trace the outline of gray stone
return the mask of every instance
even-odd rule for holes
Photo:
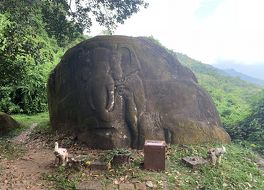
[[[0,137],[7,134],[9,132],[15,129],[20,127],[20,124],[12,118],[12,117],[5,113],[1,112],[0,113]]]
[[[210,96],[198,85],[197,80],[192,71],[180,64],[177,59],[163,48],[146,38],[137,38],[121,36],[99,36],[85,41],[67,51],[60,62],[50,75],[48,83],[48,99],[50,118],[52,128],[74,131],[79,140],[94,148],[111,149],[115,147],[129,147],[142,149],[145,139],[164,140],[168,143],[178,143],[183,144],[213,142],[217,141],[224,142],[230,142],[230,138],[223,128],[215,107]]]
[[[185,157],[182,159],[185,164],[186,162],[186,164],[194,169],[206,164],[208,164],[208,161],[201,157],[196,156],[193,156],[189,157]]]
[[[147,181],[146,184],[147,187],[153,188],[154,186],[153,182],[151,181]]]
[[[135,189],[138,190],[147,190],[146,185],[143,183],[135,183]]]
[[[118,190],[118,185],[113,184],[110,184],[106,185],[107,186],[103,189],[108,190]]]
[[[99,183],[101,182],[93,181],[86,181],[79,183],[76,188],[76,190],[102,190],[103,188],[103,186]]]
[[[88,168],[92,170],[107,170],[108,168],[108,163],[104,162],[97,161],[93,162],[92,163],[88,165]]]
[[[257,165],[259,169],[264,170],[264,158],[263,158],[259,156],[258,155],[256,162]]]
[[[119,190],[134,190],[135,189],[134,184],[130,183],[121,183],[119,186]]]

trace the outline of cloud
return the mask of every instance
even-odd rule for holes
[[[264,1],[258,0],[251,0],[253,1],[245,0],[225,0],[219,6],[211,17],[209,17],[201,23],[204,26],[200,33],[204,33],[203,38],[206,42],[206,47],[202,50],[202,54],[211,47],[215,55],[210,62],[215,62],[219,59],[226,60],[233,60],[237,62],[242,62],[248,64],[253,64],[259,62],[264,63],[264,55],[262,49],[264,41],[264,27],[261,23],[264,16],[264,12],[260,9],[264,6]],[[208,30],[203,30],[206,28]]]
[[[164,0],[160,1],[156,0],[151,0],[153,1],[149,1],[150,5],[147,9],[142,11],[135,15],[123,25],[118,28],[115,34],[127,35],[138,36],[148,36],[152,35],[160,41],[167,47],[179,51],[185,52],[190,48],[189,44],[192,44],[193,38],[193,15],[195,11],[199,6],[201,0],[187,0],[183,1],[175,0]]]
[[[247,64],[260,63],[264,63],[264,55],[263,51],[264,37],[264,25],[262,24],[264,16],[263,8],[264,4],[264,0],[161,0],[148,0],[150,5],[147,9],[143,9],[126,21],[124,25],[119,26],[115,34],[137,36],[148,36],[152,35],[167,47],[176,51],[181,52],[206,63],[212,64],[220,60],[233,60],[237,62],[241,62]]]

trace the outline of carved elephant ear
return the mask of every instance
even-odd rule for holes
[[[127,47],[120,47],[118,50],[119,55],[121,64],[121,66],[123,73],[124,76],[127,76],[131,74],[137,72],[135,71],[139,71],[139,63],[136,56],[134,51],[132,50],[134,49],[130,49]]]
[[[118,49],[119,56],[120,58],[121,66],[123,73],[124,76],[126,76],[131,72],[132,64],[131,56],[131,52],[128,48],[124,47],[122,47]]]
[[[106,48],[102,48],[98,47],[100,48],[95,48],[93,51],[92,57],[92,61],[93,71],[97,74],[98,72],[98,76],[95,77],[102,77],[107,73],[110,71],[110,64],[109,66],[110,60],[110,50]]]

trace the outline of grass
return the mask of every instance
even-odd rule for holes
[[[172,148],[172,151],[169,162],[169,166],[170,168],[168,172],[175,176],[174,179],[170,177],[170,184],[175,183],[183,189],[237,189],[264,189],[264,172],[258,169],[254,161],[256,157],[255,153],[248,148],[242,147],[236,144],[231,144],[226,146],[227,150],[227,153],[224,157],[223,161],[220,165],[215,167],[210,166],[204,166],[199,169],[194,171],[185,167],[180,161],[183,156],[196,155],[205,156],[207,148],[218,145],[191,146],[189,149],[181,149],[177,146]]]
[[[12,115],[13,118],[17,121],[23,125],[21,126],[28,127],[34,123],[37,123],[42,126],[48,124],[49,122],[49,117],[48,112],[43,112],[45,113],[41,113],[34,115],[23,115],[25,114]]]
[[[170,147],[167,159],[167,169],[163,172],[154,172],[143,170],[142,167],[143,155],[132,149],[134,160],[130,165],[113,168],[109,170],[100,172],[96,171],[87,173],[84,169],[80,171],[71,171],[59,169],[50,174],[47,174],[45,179],[54,183],[58,189],[75,189],[78,181],[87,180],[99,180],[103,185],[107,185],[116,181],[120,183],[125,182],[138,181],[142,182],[151,181],[157,186],[157,189],[164,189],[166,185],[170,189],[174,189],[178,187],[183,190],[201,189],[208,190],[212,190],[233,189],[237,190],[252,189],[260,190],[264,189],[264,171],[259,170],[254,162],[256,155],[250,148],[246,148],[236,144],[226,145],[227,151],[220,165],[216,166],[207,165],[195,170],[188,167],[182,161],[182,157],[196,155],[206,157],[208,148],[221,146],[218,144],[208,144],[204,145],[189,146],[184,148],[180,146],[174,145]],[[71,175],[76,177],[72,178],[69,178]]]
[[[51,129],[49,123],[49,117],[48,112],[43,112],[45,113],[41,113],[34,115],[23,115],[25,114],[12,115],[12,117],[22,125],[22,131],[26,129],[32,125],[33,123],[37,123],[37,127],[34,129],[33,134],[40,133],[38,134],[50,133],[51,131]]]

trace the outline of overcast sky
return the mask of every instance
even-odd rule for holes
[[[264,64],[264,0],[144,0],[149,3],[148,9],[143,9],[126,21],[124,25],[120,25],[114,34],[133,36],[153,36],[169,49],[186,54],[193,58],[209,64],[213,64],[222,61],[232,61],[245,64]],[[99,34],[102,29],[94,27],[91,34],[95,35]]]

